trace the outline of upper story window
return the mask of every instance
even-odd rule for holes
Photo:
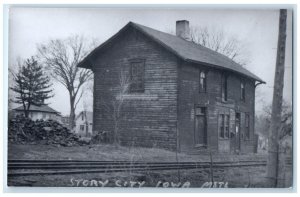
[[[144,87],[145,65],[145,61],[143,60],[135,60],[137,61],[132,61],[130,65],[130,92],[144,92]]]
[[[240,99],[243,101],[245,101],[245,83],[243,82],[241,82],[240,87]]]
[[[202,92],[206,92],[206,83],[207,85],[206,81],[207,77],[205,72],[204,71],[200,71],[199,78],[199,91]]]
[[[84,119],[84,112],[82,112],[81,114],[82,122]]]
[[[226,74],[222,74],[221,81],[221,87],[222,85],[221,89],[221,93],[222,99],[223,101],[227,101],[227,78],[228,78]]]

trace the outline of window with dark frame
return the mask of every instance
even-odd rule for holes
[[[206,73],[205,71],[201,71],[200,69],[199,80],[199,91],[202,92],[206,92],[206,84],[207,86],[206,79]]]
[[[141,60],[137,61],[132,61],[130,65],[130,92],[144,92],[144,74],[145,76],[144,70],[145,64],[144,60]]]
[[[205,107],[196,107],[195,115],[205,115]]]
[[[223,74],[222,75],[221,83],[222,87],[221,89],[222,93],[221,97],[222,95],[222,100],[225,101],[227,101],[227,77],[228,79],[227,75]]]
[[[229,134],[230,132],[229,133],[230,128],[229,130],[230,126],[229,128],[230,122],[230,116],[227,114],[219,114],[219,138],[224,139],[229,139]]]
[[[224,138],[225,134],[224,136],[224,114],[219,114],[219,124],[220,122],[219,127],[219,136],[220,138]]]
[[[250,118],[249,114],[245,114],[245,139],[248,140],[250,139],[250,123],[249,116]]]
[[[229,138],[229,115],[225,115],[225,138]]]
[[[240,99],[243,101],[245,101],[245,83],[242,81],[240,85]]]
[[[83,131],[84,131],[84,125],[80,125],[80,130]]]

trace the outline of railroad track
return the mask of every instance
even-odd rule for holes
[[[59,175],[74,174],[97,173],[127,172],[136,172],[149,171],[164,170],[195,169],[203,169],[211,167],[211,162],[141,162],[119,161],[93,161],[71,160],[8,160],[8,177],[19,176],[27,176],[50,175]],[[245,161],[239,161],[213,162],[213,168],[248,167],[261,166],[266,166],[266,161]]]

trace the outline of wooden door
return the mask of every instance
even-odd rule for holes
[[[195,127],[194,140],[195,146],[206,146],[207,142],[206,124],[206,112],[205,108],[201,107],[202,108],[196,108],[195,119]]]
[[[236,144],[235,146],[236,152],[240,152],[241,138],[241,126],[240,128],[241,122],[241,115],[240,113],[236,113],[235,129],[235,140]]]

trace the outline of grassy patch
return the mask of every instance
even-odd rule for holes
[[[107,161],[111,160],[138,161],[149,161],[171,162],[176,161],[176,153],[162,149],[152,148],[130,147],[116,146],[104,144],[98,145],[81,146],[65,147],[59,147],[51,145],[19,145],[11,144],[8,148],[8,159],[63,159],[92,160],[96,160]],[[213,161],[225,161],[248,160],[253,160],[264,159],[266,155],[247,154],[249,155],[236,155],[217,154],[213,155]],[[182,153],[178,153],[178,161],[210,161],[209,156],[207,155],[190,155]]]

